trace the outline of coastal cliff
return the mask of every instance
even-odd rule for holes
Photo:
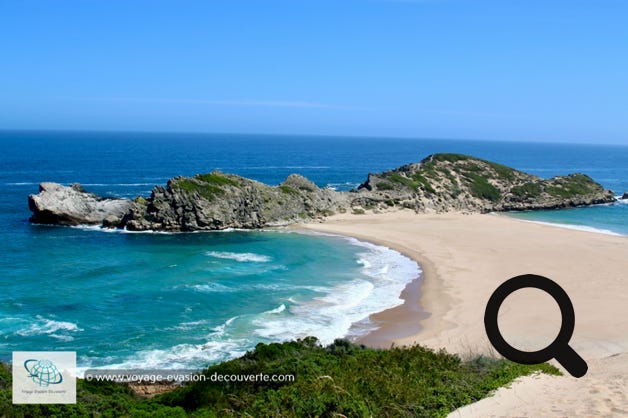
[[[289,224],[323,218],[339,212],[390,211],[406,208],[421,213],[438,213],[451,212],[482,213],[494,211],[554,209],[613,202],[614,194],[582,173],[544,179],[492,162],[460,154],[433,154],[418,163],[405,165],[396,169],[377,174],[369,174],[367,180],[356,189],[348,192],[337,192],[327,188],[320,188],[304,177],[293,173],[279,186],[270,186],[240,176],[218,172],[170,179],[165,187],[155,186],[149,198],[139,197],[133,200],[119,199],[106,199],[84,191],[78,184],[68,187],[53,183],[41,183],[39,194],[29,196],[29,206],[33,214],[29,221],[36,223],[69,225],[92,224],[138,231],[150,230],[173,231],[217,230],[231,228],[244,228],[249,229]]]

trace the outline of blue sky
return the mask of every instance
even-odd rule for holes
[[[395,0],[275,1],[250,0],[200,1],[80,0],[14,1],[0,0],[0,129],[59,129],[289,133],[615,143],[628,144],[628,4],[622,0],[570,1]]]

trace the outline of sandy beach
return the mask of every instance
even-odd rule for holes
[[[418,344],[467,356],[479,353],[496,355],[485,334],[483,319],[486,302],[497,286],[511,277],[528,273],[543,275],[559,283],[571,298],[576,314],[576,326],[570,344],[588,363],[589,373],[578,380],[565,372],[561,377],[538,375],[521,378],[509,387],[498,390],[494,396],[460,409],[450,415],[456,417],[627,416],[628,409],[628,238],[525,222],[499,215],[417,215],[409,210],[395,213],[333,216],[324,222],[302,225],[305,229],[351,236],[395,249],[416,260],[425,273],[419,289],[406,288],[406,306],[375,315],[372,319],[382,323],[381,331],[372,334],[370,344],[381,346]],[[506,340],[522,350],[537,350],[552,342],[561,324],[560,310],[551,297],[539,290],[523,289],[507,298],[500,311],[499,325]],[[399,323],[419,325],[399,327]]]

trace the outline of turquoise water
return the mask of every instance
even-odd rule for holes
[[[90,228],[70,228],[34,226],[29,247],[16,256],[25,269],[5,269],[0,325],[2,350],[76,350],[81,367],[95,366],[176,368],[198,367],[242,354],[260,341],[270,342],[315,335],[327,343],[346,335],[358,336],[374,328],[367,320],[368,315],[401,303],[399,296],[405,285],[419,275],[416,263],[388,249],[340,237],[281,232],[230,232],[174,234],[100,232]]]
[[[148,195],[154,184],[164,184],[169,177],[207,172],[217,169],[250,177],[268,184],[277,184],[294,172],[305,175],[320,185],[345,190],[355,187],[370,173],[390,169],[437,152],[461,152],[492,160],[545,177],[583,171],[618,194],[628,190],[628,147],[373,138],[333,138],[245,135],[206,135],[111,133],[16,132],[0,131],[0,183],[2,187],[0,235],[0,361],[8,361],[13,350],[76,350],[80,367],[103,366],[130,367],[198,367],[237,356],[261,341],[279,341],[313,334],[326,343],[337,337],[361,335],[375,326],[367,321],[369,315],[400,303],[399,294],[405,285],[420,274],[417,265],[394,251],[341,237],[307,235],[290,232],[233,232],[178,234],[138,234],[101,231],[95,228],[68,228],[30,225],[27,199],[41,181],[81,182],[87,190],[103,195],[129,197]],[[514,215],[533,219],[628,234],[628,204],[615,204],[590,208]]]
[[[529,221],[554,224],[559,226],[588,231],[599,232],[611,234],[628,235],[628,200],[606,205],[600,205],[593,207],[576,208],[562,211],[545,211],[509,213],[508,216]]]

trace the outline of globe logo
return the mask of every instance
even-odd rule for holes
[[[32,359],[24,361],[24,367],[28,373],[30,378],[41,387],[46,387],[48,386],[62,383],[63,379],[61,374],[53,362],[45,359],[40,360]]]

